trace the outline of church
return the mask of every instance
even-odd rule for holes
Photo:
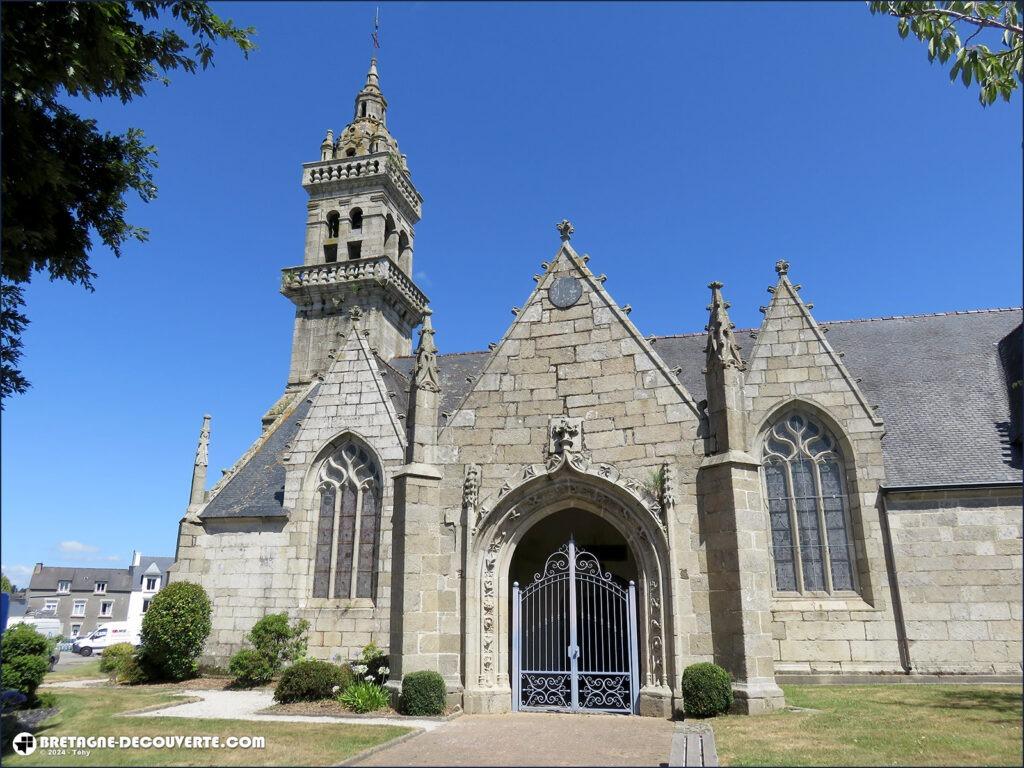
[[[412,277],[416,227],[423,202],[388,122],[375,59],[355,100],[353,121],[336,137],[328,130],[315,161],[303,164],[302,184],[308,194],[304,259],[282,271],[281,293],[296,306],[290,365],[285,391],[262,417],[262,434],[210,490],[205,487],[210,418],[203,420],[188,507],[181,522],[171,580],[201,583],[214,604],[205,660],[224,666],[258,618],[279,611],[310,620],[310,655],[348,661],[371,641],[389,652],[393,686],[411,671],[430,669],[445,676],[451,702],[472,713],[554,709],[668,716],[682,708],[681,674],[689,664],[711,660],[731,672],[738,711],[755,714],[785,705],[779,682],[950,675],[1019,680],[1022,672],[1021,308],[817,323],[796,279],[799,267],[779,260],[760,328],[736,330],[722,283],[710,282],[707,327],[660,338],[643,335],[574,245],[572,223],[559,222],[540,274],[523,280],[523,301],[502,339],[481,352],[439,354],[433,326],[445,327]]]

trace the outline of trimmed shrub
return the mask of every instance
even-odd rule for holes
[[[277,671],[283,666],[304,657],[307,649],[307,631],[310,623],[304,619],[299,619],[290,624],[287,613],[268,614],[257,622],[246,637],[256,650],[266,658],[273,672]]]
[[[0,645],[4,659],[19,656],[48,656],[50,645],[50,641],[30,624],[20,623],[9,628],[2,636],[0,640]]]
[[[36,690],[41,683],[48,670],[49,662],[47,657],[22,655],[11,658],[4,658],[0,675],[0,682],[3,688],[17,690],[24,694],[30,701],[34,700]]]
[[[731,675],[720,666],[710,663],[696,663],[685,668],[682,678],[682,686],[685,716],[708,717],[727,712],[733,704],[733,694],[731,684]]]
[[[135,650],[131,644],[127,643],[118,643],[108,647],[104,650],[100,659],[99,668],[101,672],[111,674],[112,677],[116,677],[116,673],[126,657],[130,657],[135,654]]]
[[[34,701],[36,691],[49,668],[50,643],[46,637],[27,624],[18,624],[7,630],[0,639],[0,658],[3,662],[0,666],[0,685],[4,689],[13,689],[23,694],[30,703]]]
[[[274,693],[275,700],[282,703],[294,701],[308,701],[332,698],[340,691],[343,680],[341,667],[324,661],[309,659],[302,659],[283,671]],[[333,690],[337,686],[338,691]]]
[[[231,657],[229,665],[229,671],[236,684],[243,687],[252,687],[267,684],[272,678],[275,671],[271,662],[266,655],[255,649],[242,649]]]
[[[119,684],[134,685],[147,682],[149,679],[146,669],[141,663],[139,654],[136,653],[131,655],[123,657],[115,673],[115,682]]]
[[[183,680],[193,676],[198,672],[198,660],[211,627],[211,604],[206,592],[200,585],[188,582],[173,582],[157,593],[143,618],[141,638],[142,642],[140,662],[153,679]]]
[[[339,699],[342,704],[356,713],[367,713],[387,708],[390,700],[388,695],[383,688],[371,682],[363,680],[354,683],[340,693]]]
[[[443,713],[446,705],[446,687],[442,676],[434,671],[419,671],[408,674],[403,678],[399,706],[403,713],[411,715],[438,715]]]

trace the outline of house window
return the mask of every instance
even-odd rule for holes
[[[150,600],[152,599],[146,599],[143,601],[142,612],[144,615],[148,610],[152,601]]]
[[[72,614],[70,615],[77,617],[85,617],[86,600],[75,600],[73,604]]]
[[[107,581],[99,581],[95,583],[94,594],[105,594],[107,589]]]
[[[75,638],[79,637],[82,625],[81,623],[76,623],[71,625],[70,632],[70,637]]]
[[[850,537],[849,507],[845,486],[842,457],[834,439],[820,424],[800,413],[790,413],[772,427],[765,438],[763,453],[763,469],[771,532],[771,543],[776,589],[785,592],[822,592],[851,591],[856,589]]]
[[[372,598],[376,592],[376,578],[379,549],[379,532],[382,484],[379,464],[367,449],[351,440],[342,444],[321,466],[318,481],[319,509],[313,591],[313,597],[355,598]]]
[[[70,593],[71,589],[71,580],[58,580],[57,593],[60,594],[66,594]]]
[[[159,587],[159,577],[146,576],[145,579],[145,585],[144,587],[145,591],[157,591]]]
[[[100,605],[100,617],[112,617],[113,601],[102,601]]]
[[[44,605],[43,610],[49,612],[54,612],[57,610],[59,603],[59,599],[52,598],[44,600]]]

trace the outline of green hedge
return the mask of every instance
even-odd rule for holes
[[[173,582],[162,589],[154,598],[143,618],[141,639],[142,643],[140,659],[144,668],[154,679],[182,680],[196,675],[198,670],[198,660],[211,627],[211,603],[205,591],[200,585],[188,582]]]
[[[442,676],[434,671],[419,671],[403,676],[399,707],[403,713],[411,715],[438,715],[443,713],[446,705],[446,687]]]
[[[305,659],[297,662],[283,671],[274,693],[275,700],[282,703],[294,701],[317,700],[331,698],[339,694],[345,681],[345,677],[341,667],[325,661]]]
[[[730,674],[720,666],[710,663],[698,663],[685,668],[682,678],[682,686],[684,709],[686,716],[707,717],[728,712],[733,702],[733,695]]]

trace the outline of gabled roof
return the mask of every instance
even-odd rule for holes
[[[882,442],[887,486],[1019,482],[1022,476],[1019,446],[1010,445],[1010,400],[1006,359],[1013,359],[1004,340],[1013,333],[1020,337],[1021,308],[1012,308],[820,323],[834,349],[845,354],[843,361],[872,405],[877,405],[887,432]],[[706,333],[658,337],[652,347],[671,368],[681,368],[677,378],[697,400],[706,398],[704,375]],[[442,355],[438,357],[443,389],[442,411],[452,411],[472,385],[467,379],[478,375],[489,353],[473,352]],[[736,331],[736,337],[747,355],[753,347],[753,330]],[[391,365],[402,372],[412,370],[413,357],[392,359]]]
[[[131,591],[128,568],[85,568],[54,566],[42,566],[39,572],[32,575],[29,590],[48,591],[57,591],[58,581],[71,581],[71,592],[85,591],[93,593],[96,581],[107,581],[106,593]]]
[[[1009,379],[1019,378],[1019,350],[1014,358],[1012,334],[1020,338],[1021,309],[1015,308],[820,323],[834,349],[845,354],[843,361],[871,405],[877,405],[887,431],[882,441],[887,486],[948,485],[1021,481],[1020,445],[1012,445]],[[202,512],[202,518],[282,516],[285,472],[282,460],[286,445],[293,441],[317,391],[313,389],[258,440],[248,460],[244,460]],[[705,398],[705,333],[658,337],[652,346],[670,368],[679,368],[678,379],[697,401]],[[453,413],[480,373],[490,353],[483,351],[438,355],[442,392],[440,413]],[[378,363],[397,413],[407,413],[409,380],[415,359],[409,356]],[[753,348],[752,330],[735,331],[745,355]]]
[[[201,518],[270,517],[286,515],[283,505],[285,478],[283,459],[287,445],[291,444],[299,430],[299,424],[305,417],[316,394],[318,386],[306,393],[297,394],[298,401],[285,411],[257,440],[248,459],[242,461],[225,485],[218,490],[201,513]]]

